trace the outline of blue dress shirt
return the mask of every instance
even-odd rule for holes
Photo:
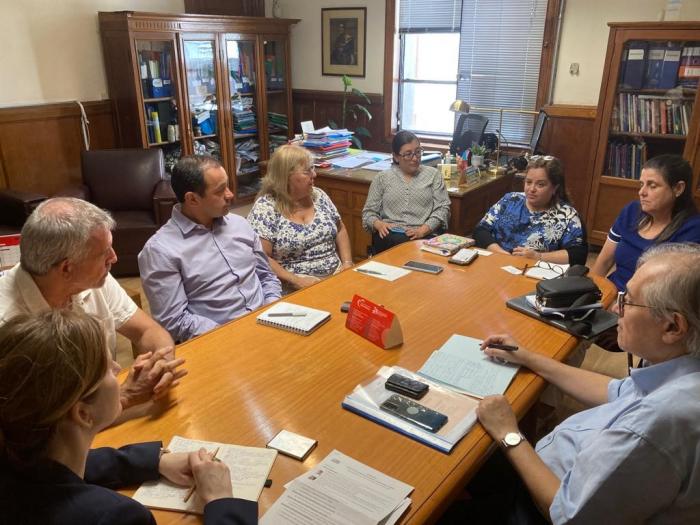
[[[583,411],[568,418],[537,444],[536,452],[562,482],[549,510],[553,523],[675,524],[700,522],[700,359],[688,356],[684,356],[645,368],[633,370],[629,378],[611,381],[608,387],[608,403]]]
[[[211,230],[182,215],[179,205],[175,205],[171,218],[146,244],[137,258],[144,290],[149,301],[152,315],[171,335],[176,341],[185,341],[276,300],[281,296],[281,284],[270,268],[259,238],[245,219],[232,213],[214,221]]]

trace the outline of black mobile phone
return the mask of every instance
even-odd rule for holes
[[[393,373],[387,380],[385,384],[385,389],[399,393],[414,399],[420,399],[425,396],[429,389],[429,385],[425,383],[415,380],[399,374]]]
[[[420,271],[433,274],[437,274],[443,271],[444,268],[442,266],[436,265],[415,261],[407,261],[402,267],[412,270]]]
[[[443,414],[428,408],[404,396],[397,394],[392,394],[389,398],[380,405],[380,409],[397,416],[425,430],[435,433],[447,423],[448,417]]]

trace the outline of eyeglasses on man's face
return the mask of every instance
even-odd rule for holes
[[[412,158],[421,158],[424,150],[422,148],[418,148],[413,151],[409,151],[402,153],[398,154],[398,156],[405,160],[409,160]]]
[[[622,291],[617,293],[617,301],[618,315],[621,319],[624,315],[624,310],[625,306],[631,306],[647,308],[651,309],[655,308],[654,306],[639,304],[630,302],[626,300],[627,291]]]
[[[533,161],[538,160],[550,161],[555,159],[555,157],[554,156],[546,155],[534,155],[529,158],[529,160]]]

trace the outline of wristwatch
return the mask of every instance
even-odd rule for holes
[[[506,449],[518,446],[521,442],[525,440],[525,437],[519,432],[508,432],[505,436],[500,442],[503,449]]]

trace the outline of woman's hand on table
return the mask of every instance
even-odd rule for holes
[[[420,226],[415,228],[406,228],[405,234],[412,240],[418,239],[422,238],[431,233],[431,229],[428,225],[424,224]]]

